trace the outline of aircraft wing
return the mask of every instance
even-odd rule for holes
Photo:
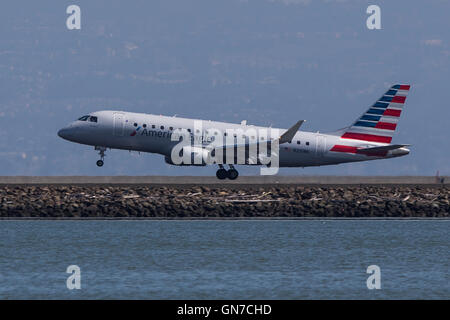
[[[287,142],[291,142],[294,137],[296,133],[299,129],[301,125],[306,121],[304,120],[300,120],[290,128],[283,134],[280,136],[279,140],[279,144],[282,144]]]
[[[277,139],[279,144],[283,144],[289,142],[291,142],[300,127],[306,120],[300,120],[291,127]],[[236,144],[226,145],[216,146],[215,149],[234,149],[235,147],[239,148],[243,148],[260,143],[261,142],[256,141],[255,142],[244,144]],[[270,140],[273,141],[275,140]]]

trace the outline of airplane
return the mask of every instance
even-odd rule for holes
[[[282,129],[249,125],[244,120],[239,124],[197,119],[180,118],[175,116],[167,116],[109,110],[94,112],[83,116],[57,132],[60,137],[69,141],[92,146],[99,152],[100,158],[96,164],[101,168],[104,164],[105,151],[109,148],[160,154],[164,157],[166,163],[174,165],[201,165],[214,164],[219,166],[216,175],[218,179],[236,179],[239,174],[234,164],[272,166],[266,161],[271,152],[278,157],[278,167],[300,167],[319,166],[362,161],[394,158],[409,154],[408,144],[390,144],[405,103],[406,98],[411,86],[404,84],[397,84],[392,86],[365,112],[348,127],[327,133],[298,131],[304,120],[297,121],[290,129]],[[179,150],[179,155],[191,160],[200,155],[201,161],[174,161],[174,150],[182,139],[174,133],[182,131],[188,137]],[[214,162],[204,161],[220,151],[221,155],[215,158]],[[237,149],[244,148],[244,159],[239,159]],[[256,155],[250,156],[249,148],[257,145]],[[274,131],[281,134],[273,137],[265,133]],[[267,149],[261,147],[263,143],[267,143]],[[262,150],[267,153],[265,157],[261,156]],[[224,169],[226,165],[230,166],[228,170]]]

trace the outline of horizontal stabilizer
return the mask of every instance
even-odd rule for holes
[[[279,140],[279,144],[282,144],[287,142],[291,142],[297,132],[302,124],[306,121],[304,120],[300,120],[290,128],[283,134],[280,136]]]
[[[409,144],[397,144],[395,145],[389,145],[385,146],[375,147],[366,148],[358,149],[358,153],[364,153],[379,152],[393,150],[405,147],[410,146]]]

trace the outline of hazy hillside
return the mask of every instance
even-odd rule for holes
[[[450,30],[449,25],[450,1],[377,1],[382,11],[382,30],[369,31],[366,27],[368,1],[249,0],[205,1],[11,1],[2,1],[0,17],[0,175],[125,174],[214,174],[215,168],[177,168],[166,165],[160,156],[119,151],[108,152],[105,167],[99,169],[94,165],[98,155],[90,147],[69,143],[56,136],[57,130],[83,114],[100,109],[116,109],[238,122],[246,118],[249,123],[287,127],[299,119],[307,119],[304,130],[333,130],[349,124],[383,93],[389,85],[398,82],[411,83],[413,87],[394,142],[412,143],[412,154],[401,159],[319,168],[281,170],[290,174],[383,174],[428,175],[440,170],[442,174],[450,174],[449,122],[450,80]],[[82,11],[82,29],[70,31],[66,29],[66,6],[78,4]],[[255,173],[256,169],[243,169],[242,173]]]

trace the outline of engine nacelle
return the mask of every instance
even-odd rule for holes
[[[206,149],[199,147],[185,146],[179,151],[179,156],[176,163],[174,163],[172,158],[168,156],[165,156],[165,161],[167,164],[179,166],[206,166],[210,157],[210,152]],[[181,160],[181,163],[178,161]]]

